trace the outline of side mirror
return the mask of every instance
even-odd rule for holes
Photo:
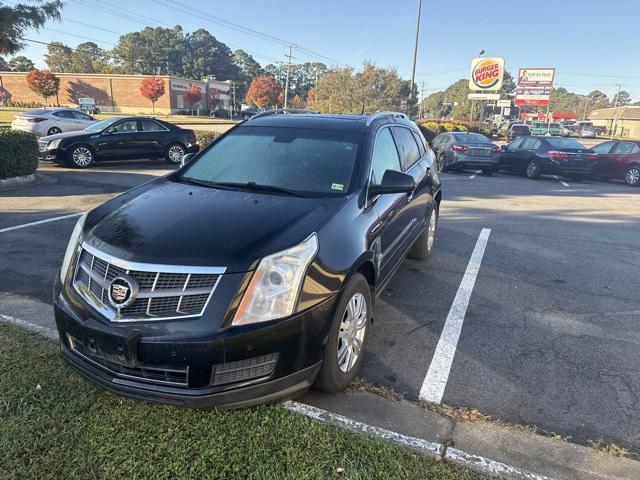
[[[180,163],[180,167],[182,168],[183,167],[192,161],[196,155],[195,153],[188,153],[184,155]]]
[[[370,185],[368,192],[370,198],[377,195],[397,193],[408,193],[413,191],[416,187],[415,182],[413,177],[407,174],[393,170],[386,170],[383,176],[381,183],[378,185]]]

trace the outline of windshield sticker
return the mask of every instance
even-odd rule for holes
[[[331,188],[333,190],[337,190],[342,191],[344,188],[344,184],[332,183]]]

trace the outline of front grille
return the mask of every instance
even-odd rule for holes
[[[184,388],[188,388],[188,367],[174,368],[146,365],[139,367],[131,367],[119,364],[108,360],[102,357],[89,352],[81,341],[73,337],[69,336],[70,349],[79,356],[112,376],[127,379],[132,379],[148,383],[169,385]]]
[[[228,362],[214,366],[211,385],[216,386],[247,381],[267,376],[271,374],[275,368],[278,358],[278,352],[238,361]]]
[[[47,148],[49,142],[47,141],[39,140],[38,142],[39,152],[45,152]]]
[[[147,264],[130,264],[93,250],[89,251],[85,245],[79,255],[74,278],[74,287],[86,300],[112,321],[158,320],[170,318],[192,317],[201,315],[224,269],[204,267],[200,268],[167,266]],[[109,301],[109,289],[113,278],[127,276],[134,278],[140,287],[134,302],[125,307],[115,308]]]

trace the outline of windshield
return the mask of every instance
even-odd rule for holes
[[[552,147],[562,149],[581,149],[585,148],[583,145],[572,139],[558,137],[556,138],[548,138],[547,141]]]
[[[466,142],[492,143],[489,139],[483,135],[475,133],[455,133],[453,135],[456,141]]]
[[[217,142],[183,172],[182,177],[186,179],[208,182],[246,184],[250,182],[299,192],[326,195],[344,194],[351,184],[355,165],[363,144],[364,134],[357,132],[351,132],[297,128],[265,127],[238,127]]]
[[[118,118],[114,118],[110,119],[106,119],[93,124],[84,129],[84,131],[94,132],[98,132],[102,131],[107,128],[114,123],[120,119]]]

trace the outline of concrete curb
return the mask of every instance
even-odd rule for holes
[[[0,191],[15,189],[28,186],[33,186],[43,184],[55,183],[57,179],[44,174],[39,173],[35,173],[30,175],[10,178],[0,180]]]

